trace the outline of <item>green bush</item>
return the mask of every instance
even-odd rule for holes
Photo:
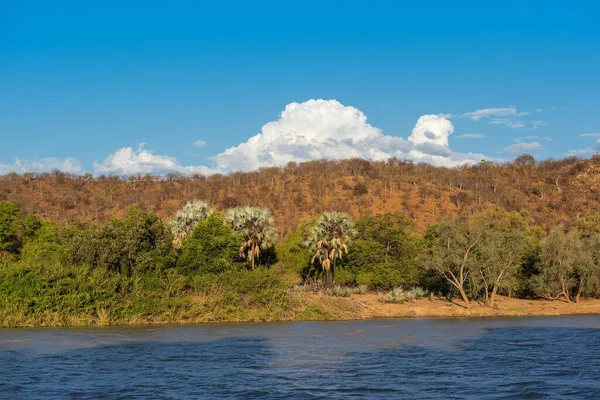
[[[188,236],[184,239],[177,265],[178,270],[182,273],[188,274],[203,273],[220,273],[239,266],[242,262],[240,255],[240,250],[241,236],[235,234],[232,229],[224,224],[222,219],[214,213],[205,219],[197,223],[195,227]]]
[[[306,238],[313,223],[311,219],[303,219],[300,223],[296,230],[291,233],[281,242],[276,245],[277,254],[279,260],[285,268],[304,277],[313,267],[310,262],[312,255],[311,251],[305,246]],[[314,269],[322,270],[321,266],[317,265]]]
[[[19,213],[19,208],[13,203],[5,201],[0,201],[0,252],[8,252],[13,253],[17,251],[19,247],[19,239],[17,235],[17,225]]]
[[[360,283],[379,288],[390,288],[401,285],[413,285],[418,283],[422,274],[418,261],[418,257],[422,244],[422,240],[416,233],[416,229],[413,222],[401,214],[391,214],[387,213],[364,218],[357,221],[356,227],[358,239],[350,247],[348,256],[344,260],[342,268],[355,275],[355,283]]]

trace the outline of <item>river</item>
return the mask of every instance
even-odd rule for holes
[[[0,398],[18,399],[39,398],[111,399],[118,398],[188,399],[193,398],[279,398],[283,399],[342,398],[473,398],[600,398],[600,316],[564,316],[556,317],[373,320],[344,322],[318,322],[84,328],[0,329]]]

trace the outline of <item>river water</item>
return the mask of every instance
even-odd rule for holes
[[[83,398],[155,398],[159,399],[202,398],[294,398],[301,399],[324,398],[411,398],[581,398],[600,399],[600,316],[570,316],[564,317],[491,318],[477,319],[420,319],[290,323],[198,325],[110,328],[0,329],[0,398]]]

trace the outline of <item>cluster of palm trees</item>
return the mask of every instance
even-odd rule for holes
[[[355,235],[354,224],[349,214],[341,212],[324,212],[311,228],[304,245],[314,253],[311,259],[312,264],[319,263],[325,272],[327,280],[335,283],[336,262],[348,253],[348,246]],[[253,271],[262,251],[269,249],[273,246],[277,238],[277,232],[273,225],[274,221],[270,209],[245,206],[232,208],[226,212],[224,220],[226,224],[232,228],[235,233],[243,236],[243,241],[240,247],[240,256],[247,260]],[[196,224],[209,216],[215,211],[204,201],[189,202],[176,214],[175,219],[170,222],[170,227],[174,237],[174,243],[176,247],[180,247],[183,240],[189,234]]]

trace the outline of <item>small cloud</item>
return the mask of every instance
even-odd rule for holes
[[[576,156],[581,157],[591,155],[596,153],[595,149],[589,148],[585,148],[583,149],[573,150],[569,150],[566,154],[566,156]]]
[[[544,111],[543,110],[542,108],[538,108],[537,107],[536,112],[540,113]]]
[[[542,138],[547,141],[552,141],[552,138],[545,136],[547,137]]]
[[[449,119],[454,118],[455,118],[455,115],[450,113],[441,113],[437,115],[441,118]]]
[[[7,174],[11,172],[19,173],[34,172],[49,172],[55,170],[59,170],[63,172],[76,174],[81,172],[82,168],[80,161],[72,158],[62,159],[51,157],[37,160],[24,160],[16,159],[13,164],[8,164],[0,163],[0,175]]]
[[[482,134],[461,134],[463,135],[456,136],[456,138],[469,139],[479,139],[487,137],[486,135]]]
[[[542,146],[537,142],[524,142],[517,138],[513,144],[504,148],[504,151],[512,153],[522,153],[540,150]]]
[[[509,106],[511,107],[499,108],[493,108],[479,109],[475,111],[471,112],[464,113],[463,116],[468,117],[474,121],[478,121],[484,118],[493,117],[506,116],[510,115],[514,115],[518,112],[515,107]]]
[[[499,118],[494,118],[490,123],[490,124],[503,125],[507,126],[507,127],[516,129],[521,128],[525,126],[521,121],[517,121],[513,119]]]
[[[529,114],[531,112],[527,111],[523,111],[525,112],[519,112],[513,115],[518,116],[525,116]]]
[[[201,140],[197,140],[196,142],[195,140],[194,146],[197,147],[203,147],[207,145],[207,143],[205,141]]]
[[[533,135],[532,136],[528,136],[520,138],[521,139],[529,140],[532,139],[537,139],[540,137]]]
[[[600,133],[584,133],[586,134],[581,134],[580,137],[600,137]]]
[[[547,124],[547,122],[540,120],[533,120],[535,121],[531,121],[532,129],[536,129],[542,126],[546,126]]]

